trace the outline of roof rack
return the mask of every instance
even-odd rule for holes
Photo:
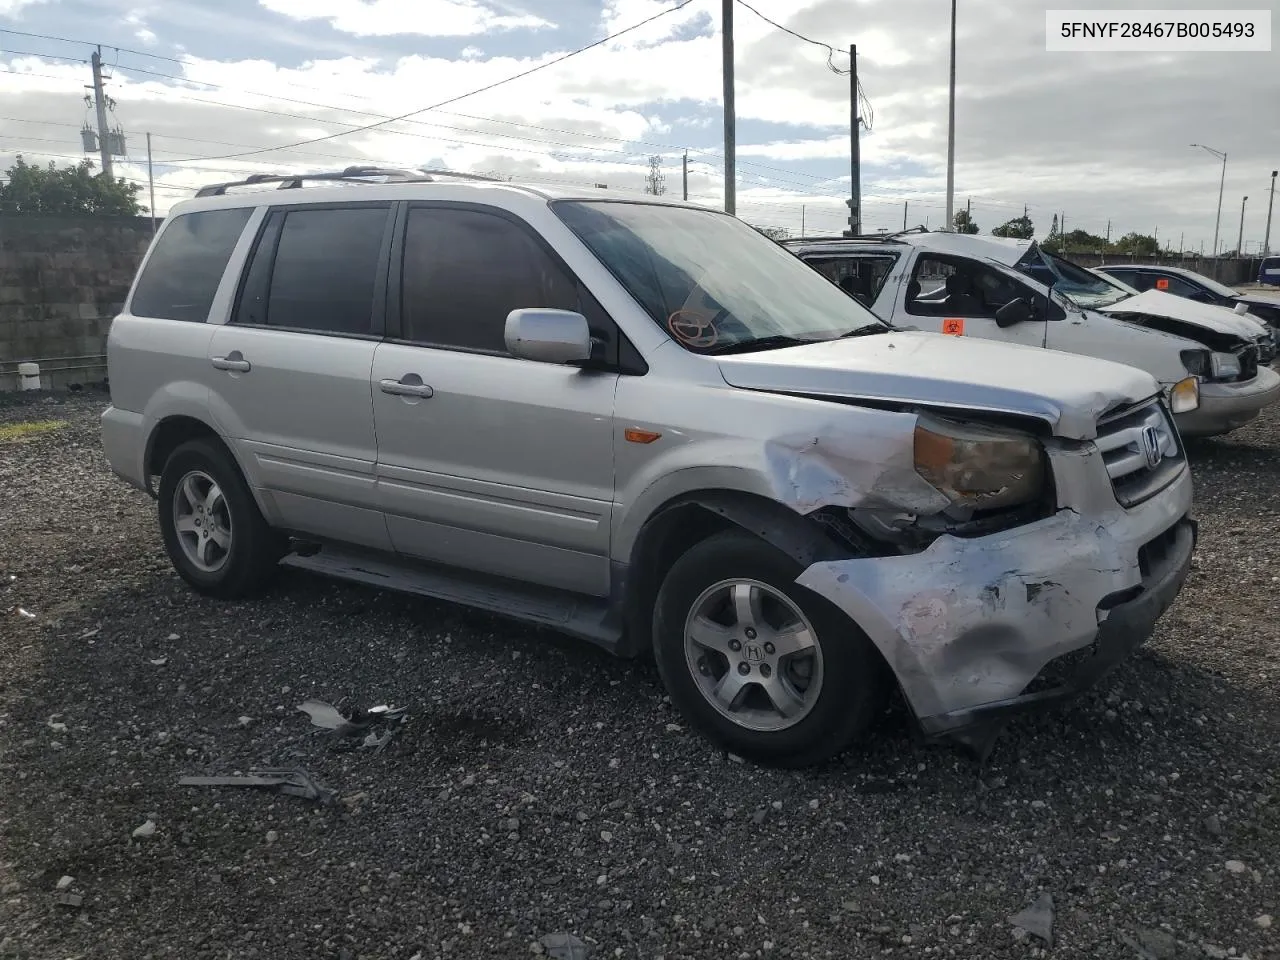
[[[273,183],[279,183],[278,189],[288,189],[299,188],[306,181],[331,181],[365,183],[371,182],[369,178],[380,177],[385,178],[384,182],[432,182],[437,177],[451,177],[460,179],[495,182],[506,182],[494,177],[444,170],[410,170],[372,166],[351,166],[342,170],[300,174],[253,174],[241,180],[212,184],[201,188],[196,192],[197,197],[224,196],[228,188]]]
[[[878,233],[874,234],[861,234],[853,236],[842,235],[822,236],[809,236],[794,238],[789,238],[780,242],[786,244],[811,243],[818,243],[848,241],[875,241],[880,242],[891,241],[898,235],[889,233]]]

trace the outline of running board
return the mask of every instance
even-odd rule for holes
[[[455,603],[556,630],[589,641],[616,655],[620,653],[621,634],[616,615],[605,600],[500,580],[467,575],[405,561],[326,546],[311,554],[291,553],[282,559],[281,565],[325,576]]]

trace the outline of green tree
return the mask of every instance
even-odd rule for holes
[[[120,179],[92,173],[93,164],[87,159],[74,166],[58,168],[52,161],[45,167],[29,164],[19,154],[14,165],[5,172],[8,183],[0,183],[0,214],[22,214],[137,215],[147,210],[137,200],[139,186]]]
[[[973,222],[967,210],[958,210],[954,216],[954,225],[956,233],[967,234],[975,234],[979,233],[979,228],[977,224]]]
[[[756,226],[753,228],[765,236],[775,241],[781,241],[790,237],[790,231],[782,227],[762,227]]]
[[[1156,238],[1151,236],[1130,232],[1114,243],[1113,248],[1115,252],[1142,255],[1154,255],[1159,253],[1159,244]]]
[[[1030,218],[1025,215],[1018,218],[1012,219],[1003,224],[992,229],[992,236],[1021,239],[1032,239],[1034,235],[1034,227]]]

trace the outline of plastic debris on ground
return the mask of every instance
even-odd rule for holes
[[[1053,899],[1051,893],[1043,893],[1032,905],[1008,918],[1009,922],[1044,941],[1050,948],[1053,944],[1053,925],[1055,916]]]
[[[310,717],[312,725],[331,731],[335,743],[361,737],[361,748],[373,749],[378,754],[402,731],[408,720],[407,708],[381,705],[365,709],[346,705],[344,700],[337,707],[318,700],[310,699],[299,705],[298,709]]]
[[[249,788],[271,790],[328,805],[333,801],[336,792],[322,786],[303,769],[258,769],[250,771],[248,776],[189,776],[179,779],[179,785],[184,786]]]

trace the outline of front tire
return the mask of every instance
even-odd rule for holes
[[[881,656],[861,630],[830,602],[794,583],[801,570],[797,563],[762,540],[741,530],[719,533],[694,546],[671,566],[660,589],[654,611],[654,658],[671,699],[687,720],[718,746],[741,756],[771,766],[804,767],[830,759],[861,737],[886,701],[890,678]]]
[[[234,460],[223,445],[205,438],[185,442],[174,450],[163,467],[158,490],[158,512],[163,541],[174,568],[185,581],[202,594],[221,599],[233,599],[252,595],[268,585],[278,570],[278,562],[284,553],[285,539],[270,528],[262,516]]]

